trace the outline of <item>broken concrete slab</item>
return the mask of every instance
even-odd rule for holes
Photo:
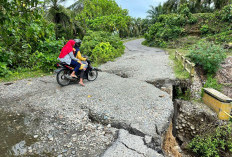
[[[158,153],[154,150],[150,148],[147,147],[144,142],[144,138],[142,137],[130,134],[129,133],[128,131],[121,129],[120,128],[118,138],[114,144],[109,148],[106,151],[102,156],[103,157],[116,157],[121,156],[132,157],[136,156],[141,157],[161,157],[164,156]]]

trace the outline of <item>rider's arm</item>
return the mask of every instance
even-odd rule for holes
[[[78,51],[76,57],[77,58],[82,61],[86,61],[86,58],[82,57],[81,53],[79,52],[81,51]]]
[[[78,59],[74,57],[73,52],[71,52],[67,55],[69,55],[71,59],[80,63],[81,63]]]

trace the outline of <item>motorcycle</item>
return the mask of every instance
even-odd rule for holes
[[[66,86],[70,84],[70,83],[74,83],[80,80],[80,75],[81,71],[79,70],[77,74],[77,78],[70,77],[70,74],[73,72],[74,68],[67,64],[62,62],[60,62],[56,64],[59,69],[58,69],[54,72],[57,72],[56,79],[59,85],[64,86]],[[84,72],[84,78],[82,79],[87,79],[89,81],[93,81],[98,77],[98,73],[99,69],[92,67],[90,62],[91,61],[87,60],[88,65],[85,71]]]

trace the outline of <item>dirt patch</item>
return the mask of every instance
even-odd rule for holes
[[[163,146],[163,149],[167,155],[167,156],[182,157],[182,155],[180,153],[180,149],[177,143],[175,138],[172,133],[172,123],[171,123],[165,135]]]
[[[230,84],[232,83],[232,56],[231,56],[227,58],[223,64],[221,64],[221,69],[219,69],[218,73],[217,71],[217,76],[219,83]]]
[[[216,77],[219,83],[224,85],[223,86],[222,92],[229,97],[231,97],[232,99],[232,91],[231,93],[232,89],[232,56],[231,56],[227,58],[223,64],[221,64],[221,69],[219,69],[218,73],[217,71]]]
[[[168,46],[171,48],[180,48],[187,49],[198,42],[200,38],[199,36],[198,38],[199,32],[200,31],[191,30],[193,31],[189,32],[190,36],[182,37],[175,40],[169,42]],[[190,27],[189,29],[191,29]]]

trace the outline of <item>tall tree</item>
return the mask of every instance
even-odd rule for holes
[[[119,7],[115,0],[82,0],[80,4],[84,6],[83,7],[80,13],[76,15],[76,20],[81,23],[81,26],[84,30],[85,31],[89,28],[95,30],[103,29],[103,30],[111,32],[118,31],[127,27],[127,23],[129,20],[128,11]]]
[[[155,23],[155,22],[159,15],[166,13],[164,12],[164,8],[163,7],[160,3],[157,7],[151,6],[150,7],[151,9],[147,11],[148,16],[147,17],[152,20],[150,21],[153,23]]]
[[[180,0],[169,0],[163,4],[163,8],[166,13],[171,13],[176,12],[178,7],[179,1]]]
[[[47,13],[46,18],[50,21],[56,24],[55,27],[56,35],[57,39],[62,37],[69,38],[73,36],[73,29],[75,29],[72,22],[71,21],[71,12],[65,8],[65,7],[60,4],[66,0],[46,0],[44,1],[45,5],[45,8],[49,9],[47,11]]]

